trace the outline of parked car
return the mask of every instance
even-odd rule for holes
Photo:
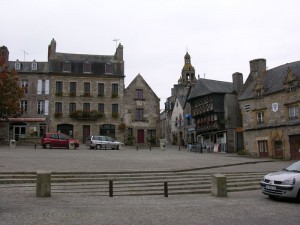
[[[120,146],[124,144],[123,143],[116,141],[112,138],[108,136],[104,136],[100,135],[100,136],[95,135],[91,135],[87,138],[86,143],[86,145],[89,146],[90,149],[114,149],[119,150]]]
[[[78,148],[79,146],[79,141],[70,137],[65,134],[61,133],[45,133],[41,139],[41,143],[42,147],[47,149],[54,148],[69,148],[70,141],[71,142],[73,142],[75,146],[75,148]]]
[[[300,200],[300,161],[299,161],[292,164],[281,171],[268,174],[267,175],[263,177],[262,181],[260,183],[262,189],[262,193],[272,198],[296,198],[299,202]]]

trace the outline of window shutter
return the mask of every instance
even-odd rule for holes
[[[41,94],[42,88],[42,80],[38,80],[37,93],[39,96]]]
[[[49,80],[46,80],[45,83],[45,94],[47,94],[48,96],[49,92]]]
[[[45,115],[49,115],[49,100],[45,100]]]

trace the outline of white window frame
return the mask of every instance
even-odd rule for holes
[[[34,60],[31,65],[31,70],[37,70],[37,62]]]
[[[21,63],[17,60],[15,63],[15,68],[16,70],[20,70],[21,68]]]
[[[299,118],[299,109],[297,105],[292,105],[294,106],[290,106],[288,107],[289,115],[289,120],[294,120]]]
[[[264,112],[257,112],[256,116],[257,114],[257,124],[264,124]]]

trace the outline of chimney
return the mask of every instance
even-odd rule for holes
[[[9,59],[9,52],[7,47],[6,46],[2,46],[1,48],[0,46],[0,67],[3,67],[6,63],[7,65],[7,63]]]
[[[123,60],[123,44],[122,46],[120,42],[118,46],[119,47],[117,47],[115,55],[117,58],[117,59],[122,60]]]
[[[237,72],[233,74],[232,73],[233,86],[233,90],[238,94],[242,88],[243,84],[243,74],[238,72]]]
[[[49,58],[54,57],[54,56],[56,52],[56,40],[55,42],[54,37],[51,41],[50,45],[48,45],[48,61],[49,59]]]
[[[266,60],[264,59],[253,59],[255,60],[251,60],[250,63],[250,73],[254,72],[258,72],[258,74],[260,74],[265,71],[266,71]]]

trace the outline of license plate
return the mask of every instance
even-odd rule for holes
[[[277,187],[273,186],[266,185],[266,189],[275,190],[277,189],[275,188]]]

